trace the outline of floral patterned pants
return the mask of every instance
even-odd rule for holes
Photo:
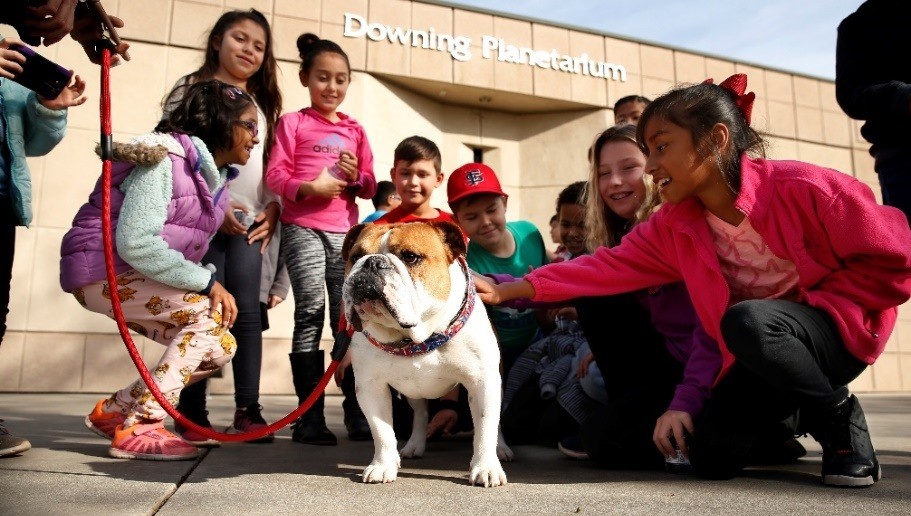
[[[221,313],[217,311],[210,316],[210,298],[196,292],[187,292],[155,281],[132,269],[117,276],[117,291],[128,327],[136,333],[168,346],[152,374],[157,385],[170,403],[176,404],[182,387],[211,375],[232,359],[237,347],[235,339],[221,323]],[[113,403],[127,416],[126,427],[140,420],[162,421],[167,415],[140,378],[112,396]],[[110,299],[111,291],[107,281],[103,280],[73,291],[73,295],[86,309],[113,317]]]

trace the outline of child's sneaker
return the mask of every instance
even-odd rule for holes
[[[590,458],[583,446],[581,437],[578,435],[571,435],[560,440],[557,446],[558,450],[568,457],[579,460],[586,460]]]
[[[196,448],[165,429],[162,421],[148,423],[141,423],[125,428],[121,425],[116,428],[109,452],[111,456],[116,458],[166,461],[177,460],[189,460],[197,458],[198,453]]]
[[[261,414],[262,408],[258,403],[250,404],[246,409],[237,409],[235,413],[232,426],[229,431],[233,433],[247,433],[262,429],[268,426]],[[270,433],[260,438],[252,440],[245,441],[251,443],[270,443],[274,441],[274,434]]]
[[[10,433],[3,424],[3,420],[0,418],[0,457],[6,457],[16,455],[23,453],[31,448],[30,442],[26,439],[13,436]]]
[[[212,439],[196,431],[186,427],[175,421],[174,427],[177,434],[186,442],[198,447],[220,447],[220,441]],[[191,421],[199,426],[214,432],[215,430],[207,418],[208,410],[200,417],[186,417]]]
[[[96,434],[107,439],[113,439],[115,429],[124,423],[126,416],[119,411],[115,412],[104,412],[103,408],[109,398],[105,398],[98,401],[93,410],[85,419],[85,425]]]

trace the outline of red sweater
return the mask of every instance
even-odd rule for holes
[[[897,319],[897,307],[911,297],[911,230],[903,213],[894,208],[878,205],[870,188],[854,178],[836,171],[801,162],[741,158],[742,184],[736,204],[776,256],[792,261],[798,269],[798,301],[822,309],[832,317],[849,351],[864,363],[872,364],[883,350]],[[684,280],[705,330],[719,342],[723,355],[723,371],[734,362],[720,334],[720,320],[728,307],[730,292],[721,271],[701,202],[694,197],[675,205],[665,205],[646,222],[636,226],[616,248],[600,248],[592,255],[539,268],[525,277],[535,288],[535,301],[558,301],[577,297],[615,294]]]

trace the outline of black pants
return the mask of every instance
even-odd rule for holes
[[[535,374],[516,391],[510,403],[501,416],[501,430],[507,443],[511,445],[519,445],[534,444],[543,446],[554,447],[562,438],[579,433],[579,425],[575,420],[559,403],[556,397],[546,400],[541,398],[539,383],[539,375]]]
[[[698,472],[707,476],[728,476],[743,467],[758,433],[799,412],[801,431],[809,431],[837,404],[848,396],[847,384],[855,379],[867,366],[848,352],[834,323],[826,312],[801,303],[779,300],[752,300],[736,304],[725,313],[721,323],[721,330],[724,340],[737,362],[715,388],[701,416],[696,419],[692,461]]]
[[[878,175],[884,205],[896,207],[903,211],[910,221],[911,219],[911,148],[905,147],[904,148],[882,149],[878,148],[875,157],[875,169]]]
[[[653,444],[652,437],[656,420],[665,412],[673,397],[676,386],[682,379],[683,365],[673,359],[667,351],[664,337],[653,328],[648,311],[630,294],[578,299],[576,307],[587,340],[605,380],[608,403],[581,423],[581,435],[584,448],[591,458],[606,467],[630,469],[663,468],[664,458]]]
[[[202,263],[212,263],[216,268],[216,278],[234,297],[239,312],[231,332],[237,342],[237,350],[231,364],[234,375],[235,402],[237,409],[258,403],[262,360],[262,316],[259,298],[261,278],[262,256],[260,252],[260,242],[248,244],[245,235],[229,236],[218,232],[212,240]],[[181,390],[180,402],[184,411],[204,410],[207,381],[203,380]]]
[[[6,324],[9,306],[12,269],[15,247],[15,236],[16,218],[13,211],[11,198],[7,196],[0,196],[0,343],[2,343],[6,330]]]

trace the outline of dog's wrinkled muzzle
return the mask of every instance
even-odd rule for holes
[[[415,327],[419,321],[419,315],[414,305],[413,285],[406,283],[405,278],[410,279],[406,271],[401,270],[384,255],[370,255],[362,258],[346,280],[346,296],[353,302],[347,309],[353,313],[349,314],[349,321],[357,331],[363,331],[362,319],[366,317],[377,322],[384,319],[403,329]]]

